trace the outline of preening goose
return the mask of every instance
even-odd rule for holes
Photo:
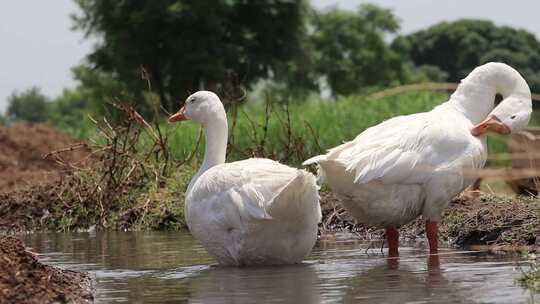
[[[505,134],[524,128],[528,123],[532,109],[531,92],[526,82],[516,70],[503,63],[488,63],[474,69],[460,84],[448,101],[427,112],[395,117],[370,128],[361,133],[353,140],[329,150],[327,154],[317,156],[305,161],[303,165],[318,164],[321,174],[349,212],[361,223],[385,228],[390,256],[398,255],[398,228],[422,214],[426,222],[426,231],[431,253],[437,253],[437,241],[438,223],[450,200],[461,192],[475,180],[474,176],[467,175],[464,169],[482,168],[486,163],[487,149],[485,133],[489,131]],[[494,96],[501,93],[503,100],[494,110]]]
[[[210,255],[223,265],[271,265],[297,263],[309,254],[315,243],[317,236],[317,226],[321,219],[318,191],[315,176],[304,170],[289,167],[269,159],[254,158],[225,164],[228,135],[227,117],[223,106],[218,96],[210,91],[200,91],[189,96],[180,110],[169,118],[169,122],[173,122],[190,119],[202,125],[205,132],[206,145],[203,163],[187,188],[185,199],[185,214],[188,227],[195,238],[199,240]]]

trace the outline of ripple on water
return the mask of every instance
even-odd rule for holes
[[[194,266],[179,267],[169,272],[165,272],[158,275],[156,277],[160,279],[183,279],[194,276],[198,275],[199,273],[212,267],[211,265],[192,265]]]

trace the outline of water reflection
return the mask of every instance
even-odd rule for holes
[[[39,257],[46,262],[68,268],[92,271],[97,277],[97,300],[101,303],[125,302],[136,303],[164,303],[168,302],[211,303],[376,303],[525,303],[531,300],[531,293],[513,285],[512,279],[521,272],[515,266],[520,257],[505,257],[488,255],[484,253],[447,250],[442,249],[440,255],[425,255],[425,250],[412,247],[401,248],[400,258],[387,258],[377,250],[371,250],[367,255],[364,249],[367,245],[350,235],[340,235],[320,240],[309,259],[301,265],[282,267],[252,268],[225,268],[215,266],[203,249],[188,233],[168,232],[153,232],[137,233],[110,232],[89,234],[38,234],[28,235],[26,241],[33,251],[42,253]]]
[[[316,271],[312,265],[302,264],[293,266],[279,267],[247,268],[243,269],[235,268],[213,267],[204,271],[197,276],[190,279],[185,283],[190,291],[189,303],[321,303],[319,287],[320,283]]]
[[[48,233],[29,235],[28,240],[36,252],[44,253],[42,258],[63,264],[69,264],[73,261],[78,266],[82,266],[86,269],[99,269],[146,270],[169,269],[183,265],[208,264],[214,262],[203,249],[188,233],[154,232],[118,232],[81,233]],[[57,255],[61,252],[61,257]],[[55,260],[58,256],[59,260]]]
[[[372,303],[440,303],[463,303],[467,302],[459,293],[456,289],[452,287],[444,276],[444,272],[440,267],[439,255],[431,255],[423,259],[415,259],[418,263],[410,263],[407,258],[403,261],[399,258],[387,258],[386,260],[360,272],[346,282],[347,290],[343,298],[343,302],[348,303],[355,303],[360,301],[369,299]],[[420,260],[424,260],[425,265],[419,264]]]

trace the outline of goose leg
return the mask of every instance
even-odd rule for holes
[[[399,234],[398,230],[395,228],[388,228],[385,230],[385,234],[388,244],[389,251],[388,252],[389,257],[396,257],[400,254],[398,252]]]
[[[438,223],[434,221],[429,221],[429,219],[426,223],[425,228],[428,241],[430,248],[430,253],[435,255],[438,251]]]

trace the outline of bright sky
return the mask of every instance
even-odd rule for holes
[[[71,87],[75,85],[70,72],[71,67],[81,62],[86,54],[91,50],[92,43],[84,40],[82,33],[70,31],[71,21],[68,15],[76,11],[76,7],[72,0],[56,0],[52,1],[34,0],[19,0],[15,1],[0,1],[0,111],[5,111],[6,99],[14,90],[23,90],[34,85],[40,87],[45,94],[51,97],[55,97],[61,94],[63,88]],[[342,8],[355,9],[359,4],[368,2],[392,9],[401,21],[401,33],[408,33],[444,20],[453,20],[466,17],[488,19],[492,20],[499,24],[510,25],[529,30],[540,37],[540,23],[537,16],[540,11],[540,1],[536,0],[509,1],[503,0],[455,0],[449,1],[427,0],[374,0],[370,1],[354,0],[311,0],[315,7],[324,8],[336,5]]]

